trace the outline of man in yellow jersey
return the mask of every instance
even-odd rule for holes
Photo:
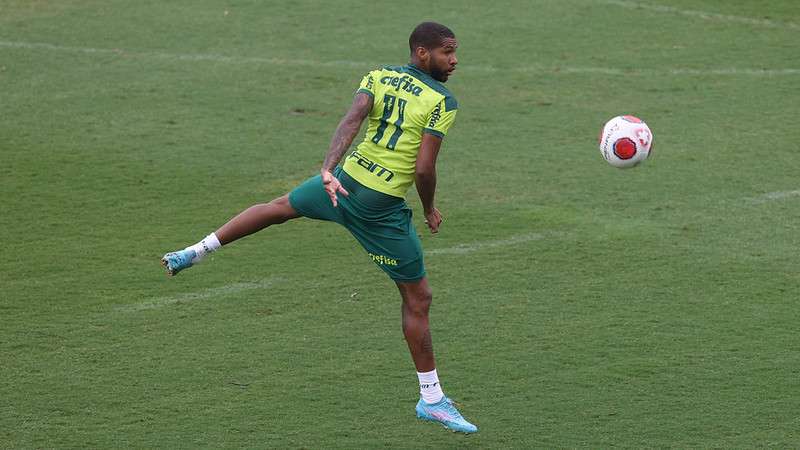
[[[347,228],[365,249],[369,257],[397,283],[402,299],[402,319],[403,331],[417,371],[421,397],[416,407],[417,417],[441,423],[448,428],[467,433],[477,432],[477,427],[466,421],[449,398],[443,394],[436,370],[428,317],[432,294],[426,277],[421,246],[411,219],[412,214],[405,202],[405,194],[415,182],[424,210],[425,222],[432,233],[437,233],[443,218],[434,203],[436,180],[435,164],[442,140],[454,122],[457,110],[456,98],[443,86],[457,65],[456,51],[458,44],[452,31],[444,25],[425,21],[414,29],[409,39],[410,63],[404,66],[387,66],[370,72],[363,77],[351,107],[337,127],[319,175],[310,178],[289,193],[266,204],[254,205],[193,246],[163,255],[162,264],[171,276],[189,267],[220,247],[269,226],[299,217],[337,222]],[[366,117],[368,126],[364,141],[338,166]]]

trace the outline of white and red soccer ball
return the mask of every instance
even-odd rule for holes
[[[653,141],[653,135],[647,124],[640,119],[630,115],[616,116],[608,121],[603,128],[600,134],[599,147],[602,155],[609,164],[618,168],[628,168],[636,166],[648,158],[651,152]]]

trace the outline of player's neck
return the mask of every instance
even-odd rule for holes
[[[425,67],[424,64],[423,64],[418,61],[412,59],[409,63],[409,66],[413,67],[418,70],[428,75],[431,75],[429,68]]]

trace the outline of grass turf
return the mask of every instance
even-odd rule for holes
[[[607,1],[466,2],[432,7],[418,0],[392,6],[362,2],[64,1],[3,0],[0,6],[0,129],[3,249],[0,261],[0,448],[80,447],[412,447],[795,447],[799,445],[798,234],[800,227],[796,114],[800,69],[796,43],[800,9],[794,1]],[[429,17],[451,25],[460,40],[460,68],[448,84],[460,101],[459,117],[440,154],[438,205],[447,218],[440,235],[422,237],[434,296],[433,337],[444,388],[481,429],[476,436],[454,435],[413,417],[417,381],[400,330],[398,293],[347,233],[334,225],[302,220],[269,229],[221,251],[211,261],[173,279],[164,278],[157,260],[166,251],[194,242],[242,209],[284,193],[318,169],[327,143],[361,76],[376,65],[406,62],[406,35],[416,23]],[[634,170],[618,171],[604,164],[594,141],[604,120],[627,112],[646,119],[655,134],[655,157]],[[419,212],[413,189],[408,202]]]

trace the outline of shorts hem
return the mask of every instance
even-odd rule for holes
[[[294,191],[293,191],[289,193],[288,200],[290,205],[300,216],[305,217],[309,217],[307,213],[297,206],[295,201],[293,201]]]
[[[423,272],[420,276],[414,277],[398,277],[390,275],[389,276],[393,281],[401,283],[411,283],[419,281],[427,276],[426,272]]]

